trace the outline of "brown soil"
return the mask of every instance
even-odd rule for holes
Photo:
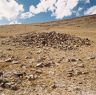
[[[41,23],[29,25],[18,25],[4,26],[0,26],[0,95],[96,95],[96,28],[96,24],[94,24],[96,20],[96,16],[94,15],[95,16],[90,16],[84,17],[68,20],[55,22]]]

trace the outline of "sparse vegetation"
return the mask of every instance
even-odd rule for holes
[[[68,20],[55,22],[51,22],[38,24],[26,25],[26,32],[24,26],[24,25],[5,26],[0,27],[0,95],[96,95],[96,25],[91,23],[93,23],[96,21],[96,16],[87,16],[89,17],[85,17]]]

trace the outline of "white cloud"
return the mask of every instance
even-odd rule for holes
[[[20,18],[23,19],[29,18],[35,15],[30,12],[25,12],[27,13],[22,13]]]
[[[40,0],[40,1],[39,5],[38,3],[36,7],[32,5],[30,7],[29,12],[27,12],[21,15],[21,18],[29,18],[35,15],[40,13],[45,12],[51,11],[52,12],[52,16],[54,16],[58,19],[61,19],[65,16],[71,16],[72,14],[72,9],[75,8],[79,1],[80,0]]]
[[[10,23],[11,24],[19,24],[18,19],[23,19],[30,18],[36,15],[37,14],[46,12],[50,11],[52,13],[51,16],[53,16],[57,19],[61,19],[67,16],[71,16],[73,12],[74,14],[75,12],[76,16],[79,16],[81,11],[84,9],[80,7],[77,11],[75,10],[74,12],[73,10],[78,4],[78,3],[82,1],[84,4],[92,2],[89,0],[40,0],[40,1],[36,6],[32,5],[29,7],[29,11],[28,12],[24,12],[23,5],[18,3],[17,0],[0,0],[0,20],[4,19],[3,18],[7,19]],[[89,15],[96,14],[96,6],[94,6],[88,9],[88,10],[84,12],[85,15]]]
[[[75,13],[77,17],[81,15],[81,13],[83,10],[82,6],[81,8],[80,6],[77,11],[74,11],[74,13]]]
[[[78,0],[58,0],[56,4],[55,3],[56,9],[53,15],[56,16],[57,19],[61,19],[65,16],[71,16],[72,14],[72,9],[78,4]]]
[[[83,10],[82,6],[81,8],[80,6],[78,9],[79,12]]]
[[[90,3],[90,0],[79,0],[86,3]]]
[[[16,21],[12,21],[8,24],[12,25],[10,24],[23,24],[19,22],[15,20]]]
[[[3,19],[4,18],[10,21],[10,20],[15,19],[18,17],[18,14],[19,16],[22,11],[23,13],[23,5],[17,3],[16,0],[0,0],[0,19]]]
[[[88,9],[88,10],[83,13],[86,15],[91,15],[96,14],[96,6],[94,6]]]
[[[86,3],[90,3],[90,0],[85,0]]]
[[[35,7],[34,6],[30,6],[29,12],[22,13],[20,17],[22,19],[31,18],[29,17],[35,16]]]
[[[53,12],[55,10],[55,6],[56,0],[40,0],[40,1],[39,5],[38,3],[36,7],[32,5],[30,6],[29,11],[30,12],[26,12],[21,15],[21,18],[24,18],[22,19],[26,18],[24,19],[29,18],[35,15],[40,13],[49,11]]]
[[[41,2],[37,5],[36,9],[35,13],[36,11],[36,14],[42,12],[47,12],[48,10],[53,12],[55,9],[55,5],[57,0],[41,0]]]

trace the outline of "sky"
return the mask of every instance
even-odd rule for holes
[[[25,24],[25,23],[27,24],[41,22],[46,22],[55,20],[59,20],[73,18],[83,16],[96,14],[96,0],[0,0],[0,25],[11,24]]]

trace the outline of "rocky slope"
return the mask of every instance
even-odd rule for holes
[[[11,44],[12,43],[21,45],[26,46],[40,47],[41,48],[45,46],[46,47],[50,47],[60,49],[67,50],[78,49],[76,48],[86,45],[84,46],[89,46],[91,45],[91,41],[87,38],[83,39],[79,37],[72,36],[68,34],[65,34],[57,33],[54,31],[47,33],[44,32],[40,33],[36,33],[36,32],[25,34],[10,38],[8,41],[8,42],[4,42],[6,43],[5,44],[9,42],[10,42],[9,44]],[[3,41],[2,43],[4,43]]]
[[[0,95],[96,95],[96,32],[95,25],[96,17],[95,15],[93,16],[83,17],[69,20],[54,22],[42,23],[40,24],[26,25],[0,26]]]

